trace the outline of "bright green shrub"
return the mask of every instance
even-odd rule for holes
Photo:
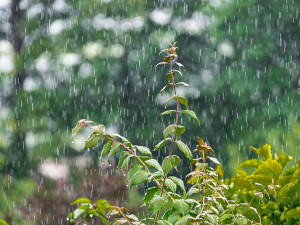
[[[250,202],[252,206],[256,208],[262,218],[262,224],[300,224],[300,160],[292,167],[284,170],[288,163],[293,158],[282,153],[278,156],[275,152],[273,155],[270,144],[266,144],[259,148],[250,147],[250,149],[259,155],[263,159],[254,158],[241,163],[238,169],[236,169],[237,174],[225,182],[230,187],[228,194],[240,202]]]

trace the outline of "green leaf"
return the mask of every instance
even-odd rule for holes
[[[287,163],[287,162],[291,161],[293,158],[290,156],[284,155],[283,151],[282,153],[281,151],[281,155],[275,160],[280,163],[283,169],[286,165]]]
[[[224,171],[221,164],[217,164],[216,169],[217,174],[219,175],[221,179],[222,179],[224,175]]]
[[[8,225],[8,223],[1,219],[0,220],[0,225]]]
[[[174,64],[176,64],[180,67],[184,67],[181,63],[177,62],[174,62]]]
[[[225,225],[226,224],[231,223],[233,219],[233,218],[232,214],[223,214],[223,215],[219,217],[218,221],[220,224],[224,224],[222,223],[223,221]]]
[[[181,76],[183,77],[182,73],[178,70],[174,70],[170,71],[174,73],[173,74],[174,78],[177,73],[181,75],[179,76]],[[174,76],[174,74],[175,74],[175,75]]]
[[[240,168],[243,167],[255,167],[255,168],[262,164],[263,162],[262,160],[255,158],[256,159],[247,160],[240,164],[239,166]]]
[[[71,203],[72,205],[85,203],[92,204],[91,200],[87,198],[79,198],[77,199]]]
[[[164,172],[165,176],[166,175],[171,171],[172,167],[171,160],[169,156],[168,156],[166,157],[165,157],[162,164],[162,168]]]
[[[165,181],[165,183],[166,187],[170,189],[171,191],[175,193],[176,191],[176,187],[177,187],[175,183],[170,179],[167,178]]]
[[[294,179],[292,180],[288,183],[282,187],[281,188],[279,192],[278,197],[279,203],[281,200],[281,199],[287,196],[290,196],[296,189],[298,185],[298,179]]]
[[[99,142],[101,138],[101,137],[97,132],[93,132],[89,137],[86,141],[85,139],[85,147],[84,147],[85,149],[95,147]]]
[[[164,115],[168,115],[172,113],[175,113],[177,111],[175,110],[170,110],[163,112],[161,115],[161,119],[162,119]]]
[[[163,132],[164,138],[165,140],[167,136],[173,133],[174,133],[176,126],[175,124],[173,124],[169,125]]]
[[[120,155],[118,164],[117,169],[120,168],[125,168],[123,167],[122,167],[124,160],[125,162],[126,157],[129,153],[130,152],[123,151]]]
[[[166,84],[161,90],[162,91],[160,91],[162,96],[163,96],[163,92],[164,92],[166,88],[170,86],[170,83]]]
[[[181,134],[185,132],[185,127],[181,125],[177,125],[176,129],[176,133],[177,137]]]
[[[180,111],[180,112],[189,116],[194,119],[196,119],[200,127],[200,121],[196,115],[195,112],[194,112],[190,110],[184,110]]]
[[[171,138],[167,138],[163,140],[158,143],[155,147],[153,151],[155,151],[161,148],[165,145],[167,141],[171,141]]]
[[[74,128],[72,130],[72,139],[73,139],[75,135],[79,134],[82,130],[83,129],[83,125],[80,125],[82,124],[78,122]]]
[[[191,151],[187,145],[180,140],[176,140],[178,141],[175,141],[178,147],[190,161],[191,161],[193,157],[192,158],[192,154]]]
[[[84,209],[75,209],[74,211],[73,218],[76,219],[80,217],[85,211]]]
[[[187,110],[188,108],[188,102],[186,98],[182,96],[178,96],[178,101],[186,107]]]
[[[274,177],[278,177],[280,176],[282,172],[282,168],[281,164],[277,162],[277,161],[270,158],[268,158],[265,163],[266,167],[270,169],[269,170],[276,176]]]
[[[160,188],[158,187],[151,187],[150,189],[149,187],[146,191],[146,194],[144,198],[144,203],[146,204],[150,201],[152,200],[155,195],[155,194],[160,192]]]
[[[164,220],[158,220],[157,223],[157,225],[171,225],[173,224],[169,222]]]
[[[251,146],[250,147],[251,150],[255,152],[259,155],[265,158],[265,159],[272,158],[272,153],[271,146],[270,144],[266,144],[261,147],[257,149]]]
[[[132,186],[146,181],[149,175],[149,173],[147,171],[143,170],[139,170],[134,174],[133,174],[130,180],[130,190]]]
[[[115,155],[119,152],[121,145],[119,143],[113,142],[111,146],[110,153],[109,151],[108,158],[109,161],[110,157]]]
[[[281,221],[291,218],[300,218],[300,207],[296,207],[296,208],[288,210],[281,218]]]
[[[181,159],[176,155],[172,155],[171,158],[171,163],[173,167],[177,170],[177,166],[181,161]]]
[[[99,135],[103,136],[105,132],[105,126],[102,124],[101,124],[97,126],[91,126],[91,129],[98,133]]]
[[[157,196],[155,196],[150,203],[148,209],[149,211],[153,211],[153,213],[155,213],[160,210],[164,208],[166,205],[168,200],[167,200],[166,196],[161,196],[163,197]]]
[[[187,216],[182,217],[179,221],[174,224],[177,225],[187,225],[192,224],[187,221],[189,221],[193,219],[195,219],[189,215],[185,215]]]
[[[152,155],[152,154],[149,148],[144,146],[139,146],[135,145],[134,148],[138,149],[138,151],[145,155]]]
[[[137,171],[142,169],[143,167],[144,166],[137,164],[133,164],[135,165],[132,165],[128,173],[127,174],[127,179],[131,179],[131,178]]]
[[[190,207],[188,203],[186,203],[184,199],[175,199],[173,202],[173,208],[177,211],[183,214],[184,215],[188,213],[190,209]]]
[[[182,85],[186,87],[190,87],[187,83],[183,82],[179,82],[174,85]]]
[[[108,142],[104,145],[102,150],[101,153],[100,159],[101,159],[108,153],[111,148],[112,144],[112,141],[111,141],[109,142]]]
[[[123,168],[128,167],[128,166],[130,162],[130,160],[133,156],[134,155],[130,155],[126,157],[123,162],[120,168]]]
[[[162,65],[166,65],[170,63],[168,62],[161,62],[159,63],[155,66],[155,70],[157,66]]]
[[[235,223],[238,225],[243,225],[248,224],[249,220],[243,217],[241,218],[239,218],[235,220]]]
[[[178,186],[182,189],[183,193],[186,193],[184,183],[181,179],[173,176],[170,176],[169,179],[170,179]]]
[[[162,168],[156,159],[150,159],[144,162],[149,166],[151,166],[155,168],[162,173],[164,173],[163,169]]]

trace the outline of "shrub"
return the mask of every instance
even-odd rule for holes
[[[286,193],[276,196],[279,187],[278,182],[283,186],[291,182],[287,176],[300,180],[296,176],[299,166],[281,177],[282,169],[290,158],[282,155],[273,159],[268,144],[258,149],[251,148],[266,159],[265,163],[257,158],[243,163],[240,167],[256,165],[257,171],[250,175],[241,169],[237,169],[238,174],[224,183],[220,180],[224,174],[221,164],[214,156],[214,150],[205,142],[200,137],[193,154],[188,145],[179,136],[185,132],[185,127],[179,124],[179,115],[185,114],[191,117],[200,125],[199,120],[195,113],[188,108],[188,102],[186,98],[177,94],[176,89],[177,85],[190,86],[183,82],[174,82],[183,73],[173,67],[184,67],[178,60],[176,43],[170,44],[170,48],[163,50],[159,53],[167,53],[163,61],[155,66],[168,65],[171,69],[166,76],[167,84],[161,89],[161,95],[169,87],[173,87],[174,95],[167,100],[166,107],[169,101],[176,101],[176,109],[171,109],[162,113],[161,117],[168,115],[175,115],[175,123],[167,126],[163,132],[163,140],[156,144],[152,151],[148,147],[135,145],[121,135],[105,133],[105,128],[104,124],[94,125],[94,121],[80,120],[72,131],[72,137],[76,137],[84,128],[89,128],[92,132],[85,142],[85,150],[97,146],[102,138],[106,143],[101,150],[101,160],[104,156],[109,159],[118,154],[118,169],[130,168],[127,174],[127,180],[129,189],[142,183],[149,183],[150,187],[145,190],[144,203],[148,208],[148,213],[145,217],[140,219],[136,216],[129,213],[125,207],[111,206],[106,200],[100,199],[93,204],[89,198],[80,198],[71,203],[78,206],[68,217],[71,223],[85,223],[98,216],[104,224],[108,224],[108,218],[114,216],[114,224],[147,224],[162,225],[177,224],[255,224],[266,221],[265,217],[269,212],[274,203],[274,199],[281,197],[281,201],[286,201],[281,206],[278,202],[278,208],[292,205],[293,196],[285,200]],[[180,171],[177,171],[177,165],[183,161],[179,156],[172,152],[175,145],[183,153],[195,170],[188,175],[189,181],[185,182],[180,177]],[[152,157],[152,152],[160,150],[168,144],[169,154],[160,162]],[[287,219],[295,212],[287,211],[284,215],[280,217],[280,221]],[[176,171],[177,176],[169,175],[172,170]],[[263,199],[260,203],[255,196]],[[264,176],[267,170],[270,176]],[[298,210],[297,207],[290,210]],[[186,190],[189,183],[190,187]],[[253,183],[255,181],[261,183]]]

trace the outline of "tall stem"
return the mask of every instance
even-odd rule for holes
[[[171,72],[172,80],[174,91],[175,96],[176,100],[177,107],[176,114],[175,130],[174,131],[172,140],[170,145],[169,156],[171,156],[172,150],[172,146],[175,139],[177,126],[178,122],[179,106],[179,104],[178,99],[176,91],[176,86],[173,74],[172,66],[173,62],[172,64],[172,58],[170,55],[170,68]]]

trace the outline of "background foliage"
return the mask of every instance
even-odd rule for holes
[[[63,221],[69,209],[69,201],[88,186],[93,194],[95,178],[85,183],[78,179],[80,173],[94,175],[103,169],[103,173],[110,173],[109,164],[96,169],[99,151],[79,152],[77,143],[72,143],[69,137],[72,125],[82,118],[100,121],[112,132],[117,131],[136,144],[157,143],[165,126],[157,115],[163,111],[165,99],[159,93],[165,78],[161,74],[163,69],[153,70],[162,42],[177,40],[179,44],[180,61],[188,68],[183,79],[193,87],[190,91],[179,90],[188,100],[201,121],[200,128],[191,121],[186,125],[187,129],[214,144],[214,149],[229,177],[242,160],[255,155],[247,149],[249,145],[260,146],[265,143],[271,143],[278,155],[282,152],[293,156],[295,161],[300,156],[298,151],[300,127],[298,110],[300,89],[299,64],[299,4],[295,1],[225,1],[221,0],[199,1],[179,1],[99,0],[91,1],[35,0],[29,1],[11,0],[9,4],[1,3],[0,32],[1,43],[0,52],[1,72],[0,83],[0,168],[2,192],[0,196],[0,217],[13,224],[24,223],[33,224],[38,220],[47,223]],[[54,180],[46,177],[39,168],[48,158],[62,165],[68,165],[69,172],[66,177]],[[55,192],[59,194],[70,193],[69,200],[54,203],[66,214],[54,216],[52,204],[36,204]],[[117,182],[100,179],[99,186],[111,182],[112,186],[117,186]],[[186,141],[192,143],[195,139],[183,135]],[[14,64],[10,70],[9,58]],[[87,161],[81,160],[84,153]],[[31,203],[31,211],[26,211]],[[169,122],[166,116],[165,125]]]

